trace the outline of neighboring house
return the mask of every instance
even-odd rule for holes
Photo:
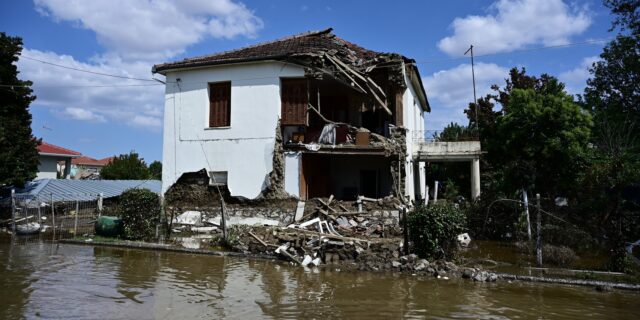
[[[84,156],[72,159],[71,164],[71,171],[70,171],[72,179],[80,180],[85,179],[95,179],[99,178],[100,172],[104,166],[105,166],[113,160],[113,157],[109,157],[102,159],[96,159]]]
[[[240,49],[153,66],[153,72],[166,75],[163,152],[163,194],[185,174],[206,169],[213,183],[226,185],[231,195],[252,199],[276,190],[303,199],[334,196],[339,199],[354,200],[358,195],[379,198],[391,195],[408,200],[425,198],[425,163],[417,160],[413,137],[424,137],[424,118],[430,107],[415,61],[399,54],[371,51],[339,38],[328,30],[306,33]]]
[[[81,153],[48,143],[42,141],[38,147],[39,157],[39,162],[38,171],[36,179],[54,179],[58,178],[58,172],[62,172],[61,177],[65,179],[70,179],[70,173],[69,169],[71,165],[71,160],[81,156]],[[64,163],[64,168],[60,168],[59,162]]]

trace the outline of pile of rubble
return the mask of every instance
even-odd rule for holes
[[[496,274],[473,268],[461,268],[451,262],[442,260],[432,261],[418,258],[415,254],[403,255],[405,247],[400,226],[386,224],[375,218],[370,211],[363,210],[396,207],[395,212],[402,212],[403,208],[398,200],[391,197],[380,199],[372,199],[360,196],[355,203],[336,200],[331,196],[325,199],[317,198],[310,201],[297,210],[293,223],[286,225],[279,224],[266,225],[255,218],[245,218],[244,222],[253,219],[256,223],[252,226],[240,221],[228,221],[227,244],[235,251],[251,254],[276,256],[293,264],[305,267],[314,267],[322,265],[332,265],[345,270],[380,271],[391,271],[434,276],[440,278],[461,277],[483,282],[496,281]],[[191,232],[221,233],[219,217],[207,219],[203,219],[199,212],[186,212],[174,219],[174,224],[180,227],[176,231],[189,227]],[[468,245],[470,239],[467,234],[460,234],[457,241],[463,246]]]
[[[389,220],[398,222],[400,218],[399,214],[404,208],[399,200],[391,196],[379,199],[374,199],[362,196],[358,196],[356,202],[349,202],[338,201],[331,195],[328,199],[316,198],[310,202],[315,203],[315,207],[308,207],[304,212],[304,216],[295,215],[295,223],[288,227],[309,229],[338,236],[357,236],[369,238],[384,238],[402,235],[397,223],[385,223],[385,218],[390,218],[391,212],[395,212],[395,217]],[[376,210],[385,212],[377,218],[371,213]],[[392,208],[395,210],[383,210]]]
[[[275,255],[293,264],[305,267],[313,267],[323,265],[329,265],[343,270],[400,272],[414,274],[429,275],[439,278],[447,279],[457,277],[467,278],[482,282],[491,282],[497,280],[497,275],[478,268],[463,268],[450,261],[438,260],[431,262],[414,254],[402,255],[404,247],[402,241],[397,238],[380,238],[368,239],[338,236],[325,233],[297,228],[289,228],[269,227],[267,228],[254,228],[247,230],[245,235],[235,249],[241,251],[246,251],[256,254],[266,254]]]

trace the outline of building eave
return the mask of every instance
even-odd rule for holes
[[[39,153],[40,156],[45,156],[63,158],[76,158],[82,156],[80,155],[73,155],[65,154],[47,153]]]

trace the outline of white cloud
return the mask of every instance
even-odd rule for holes
[[[35,0],[37,11],[58,21],[70,21],[95,32],[99,41],[111,51],[116,52],[128,59],[160,59],[174,56],[183,52],[187,46],[200,42],[207,36],[218,38],[233,38],[239,36],[254,37],[263,26],[263,21],[243,4],[232,0],[143,0],[139,1],[119,0]]]
[[[53,113],[63,114],[77,120],[100,122],[110,121],[157,131],[161,128],[161,121],[164,103],[163,86],[154,82],[145,82],[101,76],[59,68],[29,59],[19,59],[18,66],[21,79],[27,79],[33,81],[33,88],[37,97],[34,105],[50,108]],[[22,52],[24,56],[93,72],[119,75],[129,77],[150,78],[150,64],[142,62],[125,62],[117,58],[102,57],[94,63],[82,63],[69,56],[25,48]]]
[[[453,68],[436,72],[429,76],[423,78],[423,82],[432,106],[432,112],[427,115],[427,129],[430,130],[442,128],[452,121],[461,124],[466,125],[468,121],[463,111],[473,99],[473,90],[471,64],[462,64]],[[508,76],[508,69],[492,63],[476,63],[475,69],[477,96],[479,98],[491,92],[490,85],[497,84],[501,85]]]
[[[72,118],[77,120],[90,121],[101,122],[105,122],[104,116],[98,114],[93,111],[88,110],[81,108],[72,107],[68,107],[64,109],[64,113]]]
[[[554,45],[568,44],[570,37],[583,33],[588,28],[592,21],[586,9],[568,5],[561,0],[499,0],[492,4],[489,9],[490,13],[484,16],[471,15],[463,18],[457,18],[452,22],[453,35],[439,40],[438,47],[443,51],[453,56],[461,56],[472,43],[476,54],[482,54],[513,51],[533,44]]]
[[[140,115],[137,115],[128,121],[131,125],[133,125],[149,127],[160,127],[162,124],[161,119],[157,117]]]
[[[75,26],[93,31],[105,51],[84,63],[71,56],[25,48],[22,56],[98,73],[147,79],[151,78],[151,66],[182,53],[190,46],[209,38],[227,39],[240,36],[254,37],[263,26],[263,21],[242,3],[235,0],[80,0],[35,0],[36,11],[58,22],[68,22]],[[57,67],[24,58],[18,62],[21,78],[33,81],[35,94],[38,98],[33,105],[50,108],[52,113],[83,121],[123,123],[132,126],[157,131],[161,130],[164,101],[163,86],[154,82],[144,82],[85,73]]]
[[[586,85],[586,81],[591,77],[589,70],[594,62],[595,62],[601,59],[598,56],[584,57],[579,66],[571,70],[559,74],[558,79],[564,83],[565,83],[567,92],[571,94],[582,94]]]

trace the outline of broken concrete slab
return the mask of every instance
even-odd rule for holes
[[[211,227],[191,227],[191,231],[193,232],[200,233],[210,233],[218,230],[218,228],[214,226],[209,226]]]
[[[297,205],[297,206],[294,219],[295,222],[299,222],[302,218],[304,214],[305,205],[305,201],[299,201]]]
[[[193,225],[200,224],[202,223],[201,219],[202,215],[202,213],[198,211],[185,211],[185,212],[181,214],[174,218],[173,223],[176,224]]]
[[[237,225],[260,226],[279,226],[280,222],[277,220],[263,218],[249,217],[239,217],[233,216],[226,219],[226,225],[229,226]],[[208,220],[207,221],[216,225],[220,225],[221,217],[215,217]]]

